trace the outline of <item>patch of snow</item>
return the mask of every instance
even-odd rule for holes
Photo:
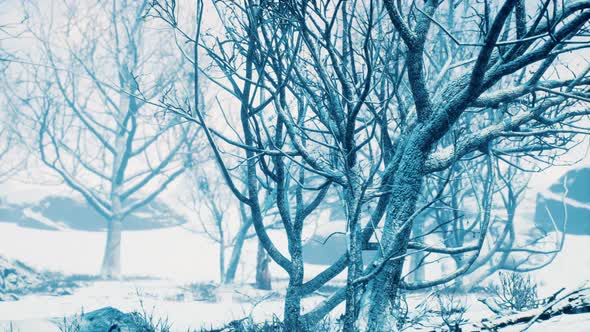
[[[38,324],[39,328],[33,331],[43,332],[56,331],[50,324],[46,324],[49,318],[59,321],[61,318],[95,310],[108,306],[114,306],[124,312],[145,311],[148,315],[152,313],[158,318],[166,318],[172,323],[173,331],[185,332],[188,328],[195,329],[215,327],[219,327],[232,321],[252,315],[255,320],[260,321],[272,319],[273,315],[282,317],[282,298],[263,295],[273,295],[268,292],[255,291],[248,287],[231,288],[227,287],[219,290],[225,294],[219,297],[219,302],[188,301],[176,300],[176,295],[186,292],[173,283],[166,281],[151,281],[141,280],[134,282],[109,282],[105,281],[96,283],[78,290],[72,295],[56,297],[40,296],[31,296],[16,302],[0,302],[0,328],[8,326],[12,320],[14,326],[24,331],[33,324]],[[321,299],[316,297],[304,300],[304,305],[310,306],[316,304]]]
[[[64,230],[68,229],[63,223],[54,221],[46,217],[42,214],[38,212],[33,211],[31,208],[25,208],[23,211],[23,215],[36,221],[50,228],[58,230]]]

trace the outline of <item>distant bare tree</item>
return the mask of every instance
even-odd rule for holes
[[[190,169],[187,174],[189,178],[190,201],[183,200],[185,205],[198,211],[199,226],[198,231],[203,233],[218,245],[219,259],[220,283],[231,284],[235,282],[237,270],[242,258],[242,251],[246,241],[257,237],[252,231],[252,220],[244,203],[235,199],[224,183],[224,179],[211,175],[211,170],[204,167],[202,162]],[[255,286],[260,289],[270,289],[270,273],[268,265],[270,261],[264,248],[259,245],[256,256],[256,281]],[[267,192],[262,205],[262,214],[271,220],[265,228],[277,227],[276,219],[277,213],[272,209],[274,197]],[[229,259],[225,253],[231,248]],[[240,177],[236,177],[236,181],[240,181]],[[239,204],[231,204],[235,201]]]
[[[236,204],[231,204],[233,197],[222,184],[223,179],[209,175],[206,169],[194,167],[190,172],[192,192],[192,207],[199,211],[200,230],[216,243],[219,251],[220,283],[230,284],[235,281],[236,272],[241,259],[243,246],[248,238],[252,223],[243,206],[239,205],[235,210]],[[226,259],[226,251],[231,248],[229,260]],[[237,225],[237,231],[233,235],[231,230],[236,230]]]
[[[153,100],[163,97],[181,75],[178,57],[167,54],[163,46],[164,36],[146,32],[143,15],[148,1],[99,2],[94,6],[84,7],[72,2],[64,3],[65,27],[56,25],[52,19],[40,28],[31,27],[30,31],[38,39],[42,52],[41,58],[47,65],[35,67],[33,92],[39,97],[21,104],[33,110],[38,122],[38,148],[42,162],[61,177],[68,186],[83,196],[91,207],[103,216],[107,222],[107,239],[101,274],[107,278],[118,278],[121,273],[121,234],[125,218],[152,201],[159,195],[191,165],[190,151],[195,145],[196,131],[186,126],[180,118],[167,116]],[[38,15],[40,9],[32,6],[30,15]],[[55,44],[67,46],[64,50]],[[164,67],[159,67],[163,62],[167,62]]]

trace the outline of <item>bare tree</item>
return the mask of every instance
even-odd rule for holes
[[[525,1],[515,0],[474,2],[465,0],[456,2],[428,1],[421,3],[402,1],[302,1],[298,2],[244,1],[215,2],[209,5],[217,12],[223,33],[203,35],[186,33],[178,26],[176,2],[157,1],[153,9],[195,48],[192,58],[195,76],[200,70],[221,89],[239,103],[239,131],[227,120],[231,134],[208,123],[197,107],[177,113],[203,127],[221,172],[232,193],[250,209],[256,233],[270,257],[290,275],[283,319],[289,328],[296,330],[315,324],[340,303],[346,300],[345,330],[390,330],[397,324],[389,309],[399,290],[429,288],[447,283],[471,271],[483,254],[491,224],[498,179],[505,175],[506,165],[513,165],[510,155],[550,165],[560,153],[575,144],[578,136],[589,132],[578,124],[590,112],[581,105],[588,102],[588,69],[566,62],[573,54],[581,58],[586,50],[590,2],[585,0],[566,3],[544,1],[535,8],[527,7]],[[346,215],[348,249],[336,263],[308,281],[303,280],[304,268],[301,252],[301,234],[305,221],[331,190],[340,194]],[[472,179],[471,192],[478,193],[478,213],[473,223],[477,236],[433,247],[411,240],[414,222],[457,188],[459,175]],[[450,256],[460,266],[440,278],[407,282],[402,275],[405,259],[419,251]],[[288,257],[277,249],[265,230],[258,194],[262,190],[272,190],[289,245]],[[347,286],[302,316],[300,299],[324,284],[347,268]],[[241,148],[238,160],[245,169],[245,195],[233,179],[228,164],[237,160],[222,153],[221,144]],[[362,262],[363,249],[377,249],[377,257],[371,262]],[[472,159],[478,167],[457,169]],[[198,47],[206,54],[207,66],[198,57]],[[434,186],[426,185],[431,178],[439,179]],[[199,32],[199,14],[195,20]]]
[[[34,67],[35,92],[39,97],[22,105],[32,109],[38,120],[38,148],[42,162],[59,175],[68,186],[83,196],[90,206],[102,215],[107,223],[107,239],[101,275],[110,279],[121,276],[121,234],[125,218],[152,201],[159,195],[190,166],[190,153],[196,133],[176,117],[165,116],[152,100],[162,98],[181,74],[178,58],[166,53],[161,44],[164,36],[150,35],[154,43],[149,44],[144,27],[144,14],[148,1],[118,2],[113,1],[86,7],[67,2],[64,9],[66,25],[63,31],[52,22],[63,17],[54,17],[40,29],[29,28],[39,42],[46,65]],[[64,40],[55,40],[56,31],[63,33]],[[162,69],[157,66],[163,62],[169,62]],[[64,50],[55,45],[68,45]],[[38,14],[33,6],[31,15]]]
[[[252,220],[242,202],[238,204],[230,204],[234,199],[223,183],[223,179],[209,175],[210,170],[201,167],[193,167],[189,173],[191,177],[191,185],[192,194],[190,207],[199,211],[200,231],[217,244],[219,252],[219,260],[220,282],[227,284],[234,283],[237,271],[242,255],[242,250],[246,241],[256,236],[251,232]],[[256,279],[256,287],[260,289],[270,289],[270,277],[268,267],[269,260],[263,248],[259,246],[257,254]],[[274,214],[268,210],[271,206],[271,196],[267,196],[263,212],[264,216]],[[225,258],[227,249],[231,249],[229,260]],[[272,227],[275,223],[271,223],[267,226]]]
[[[563,147],[571,142],[571,134],[562,131],[588,112],[576,107],[563,108],[583,101],[587,82],[587,70],[582,68],[571,79],[555,81],[546,79],[552,75],[548,70],[560,65],[556,60],[565,48],[572,52],[570,45],[577,45],[577,35],[583,34],[590,14],[588,2],[581,1],[556,9],[562,14],[550,15],[549,22],[543,23],[542,18],[550,12],[546,8],[553,5],[548,2],[531,12],[526,12],[523,1],[503,1],[493,7],[486,1],[481,9],[475,4],[464,2],[465,10],[486,13],[479,22],[481,42],[473,43],[473,65],[468,72],[448,81],[443,87],[431,93],[424,68],[429,50],[427,46],[429,28],[433,25],[444,31],[446,26],[435,17],[442,12],[442,17],[453,17],[453,9],[444,10],[439,2],[426,2],[423,8],[413,7],[409,10],[416,14],[411,27],[401,17],[404,8],[395,3],[386,1],[385,6],[392,23],[401,36],[406,47],[407,79],[413,96],[416,115],[415,128],[402,139],[411,142],[403,151],[404,155],[395,176],[400,187],[395,193],[409,193],[422,186],[424,175],[446,169],[462,158],[486,157],[501,158],[506,154],[536,150],[551,155],[555,146]],[[453,279],[467,271],[481,250],[481,244],[462,267],[442,279],[404,286],[400,278],[402,267],[389,261],[370,283],[366,295],[370,297],[366,328],[383,329],[391,318],[387,316],[388,297],[394,296],[400,287],[413,288],[430,287]],[[482,116],[488,108],[495,109],[492,116],[477,117],[477,121],[486,121],[484,128],[459,137],[448,147],[441,146],[440,139],[453,134],[453,130],[462,117],[479,110]],[[405,232],[388,234],[388,228],[394,226],[386,222],[381,245],[402,256],[407,252],[409,238]],[[416,210],[415,206],[403,208],[405,203],[392,201],[388,207],[395,212],[397,221],[407,222]],[[501,80],[512,81],[513,86],[495,90],[496,84]],[[542,95],[540,101],[528,97],[535,92]],[[493,142],[499,146],[490,152],[485,148]],[[415,182],[405,180],[413,174],[418,175]],[[454,43],[458,41],[449,31],[448,39]],[[415,201],[418,192],[405,198]],[[558,140],[556,145],[546,144],[547,140]],[[530,67],[535,68],[534,74],[526,75]],[[489,218],[489,211],[485,211],[482,221]],[[534,141],[541,141],[541,146],[534,147]],[[408,174],[408,168],[418,167]],[[511,140],[516,134],[519,140]],[[515,19],[509,20],[513,12]]]

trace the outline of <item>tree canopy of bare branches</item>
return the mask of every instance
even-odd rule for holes
[[[39,54],[31,54],[27,64],[27,77],[18,81],[13,90],[20,102],[13,107],[30,110],[37,133],[37,146],[41,161],[59,176],[72,189],[84,197],[88,204],[104,217],[108,230],[106,246],[101,274],[106,277],[119,277],[121,273],[121,233],[125,217],[151,202],[190,166],[197,129],[186,125],[182,119],[168,116],[154,101],[168,93],[182,75],[180,58],[160,48],[165,36],[154,33],[150,42],[144,18],[148,1],[99,3],[92,7],[80,6],[75,2],[66,2],[61,6],[49,4],[56,14],[37,26],[32,22],[27,28],[40,47]],[[24,8],[32,15],[41,16],[45,3],[31,3]]]
[[[285,310],[285,323],[295,328],[318,321],[341,301],[346,300],[345,330],[386,330],[395,325],[388,309],[400,288],[417,289],[443,284],[467,273],[478,260],[492,223],[493,196],[498,194],[497,179],[509,177],[507,169],[524,169],[526,162],[550,165],[563,150],[570,148],[587,129],[577,124],[588,115],[588,66],[584,68],[590,1],[559,2],[543,1],[534,6],[521,0],[491,1],[425,1],[420,3],[401,1],[229,1],[198,4],[191,34],[179,22],[180,3],[163,1],[154,2],[150,13],[165,20],[177,33],[195,46],[192,55],[196,75],[199,71],[240,104],[236,110],[219,109],[222,113],[236,113],[237,128],[228,119],[231,135],[199,113],[188,116],[205,130],[221,171],[231,191],[250,208],[257,234],[273,260],[290,274]],[[333,191],[340,194],[346,214],[347,250],[338,262],[305,283],[301,251],[301,234],[305,218]],[[479,203],[478,214],[468,224],[477,229],[477,236],[436,247],[411,242],[413,224],[418,216],[429,211],[458,185],[458,176],[470,177]],[[402,277],[404,261],[417,250],[456,256],[458,268],[440,279],[406,283]],[[265,230],[258,197],[261,190],[273,191],[289,244],[288,256],[278,250]],[[347,268],[347,286],[310,311],[302,315],[300,299]],[[247,194],[235,183],[221,148],[224,143],[241,149]],[[204,30],[200,14],[203,8],[218,15],[216,23],[223,28],[221,34]],[[373,262],[362,262],[362,249],[375,246],[378,253]],[[457,172],[468,161],[482,165]],[[438,179],[438,185],[429,185],[427,179]],[[513,204],[515,197],[507,198],[507,204]]]
[[[448,284],[476,271],[490,273],[499,269],[530,270],[543,265],[532,262],[535,255],[553,255],[557,250],[536,249],[542,238],[531,238],[525,249],[516,239],[516,208],[526,186],[526,174],[551,166],[589,132],[590,68],[588,64],[590,1],[461,0],[447,1],[336,0],[294,1],[255,0],[197,1],[158,0],[99,4],[107,14],[104,29],[86,29],[66,22],[66,32],[80,29],[82,38],[64,52],[53,49],[50,36],[56,22],[50,22],[46,34],[38,34],[50,80],[33,80],[38,91],[39,147],[43,161],[115,225],[136,207],[154,198],[190,164],[189,154],[197,127],[202,132],[226,188],[241,205],[244,225],[251,223],[262,248],[289,276],[283,319],[288,330],[307,330],[345,301],[344,331],[389,331],[397,326],[392,307],[403,290],[417,290]],[[304,230],[311,218],[332,207],[343,211],[346,248],[335,263],[316,275],[306,275],[303,253]],[[420,265],[433,256],[454,262],[453,269],[440,276],[408,278],[407,263],[417,256]],[[162,53],[146,51],[144,24],[164,25],[174,46]],[[302,308],[302,300],[346,270],[346,285],[312,308]],[[160,127],[138,131],[146,113],[153,115],[155,109],[166,115]],[[277,220],[288,243],[284,251],[267,229]],[[149,167],[138,174],[125,173],[134,156]],[[148,59],[155,54],[172,64],[160,73]],[[103,186],[89,188],[79,174],[98,177]],[[155,189],[136,201],[129,198],[154,181]],[[77,81],[75,71],[91,78],[86,84]],[[119,245],[119,235],[113,235],[106,247]],[[363,250],[376,252],[372,260],[363,260]],[[212,214],[221,217],[222,211],[210,203]],[[113,70],[107,74],[97,70],[108,66]],[[336,206],[327,198],[339,197]],[[114,44],[104,48],[103,40]]]

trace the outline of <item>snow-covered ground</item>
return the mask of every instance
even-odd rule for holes
[[[220,298],[215,302],[185,300],[181,298],[189,292],[177,284],[164,280],[137,280],[113,282],[101,281],[79,289],[73,295],[59,296],[42,296],[32,295],[15,302],[0,302],[0,327],[12,324],[24,332],[31,331],[58,331],[56,325],[46,318],[54,318],[59,322],[62,317],[74,315],[99,309],[104,307],[113,306],[124,312],[143,311],[158,318],[168,319],[172,324],[174,331],[186,332],[188,328],[197,329],[208,327],[218,327],[233,320],[240,319],[250,315],[259,320],[271,319],[274,313],[279,314],[282,307],[278,298],[266,300],[255,306],[252,299],[264,299],[264,294],[247,287],[240,290],[228,289],[219,290]],[[37,329],[24,328],[31,324],[38,324]]]
[[[255,319],[264,320],[283,313],[281,294],[284,290],[284,282],[274,282],[277,294],[253,290],[248,284],[253,282],[255,271],[256,241],[247,241],[242,255],[243,259],[237,274],[238,286],[231,288],[221,288],[217,290],[217,300],[213,302],[197,301],[186,295],[188,291],[184,286],[193,283],[218,282],[218,246],[186,225],[151,230],[127,231],[123,233],[122,249],[123,281],[98,281],[74,290],[73,294],[62,296],[27,295],[13,302],[0,302],[0,332],[12,323],[16,331],[30,331],[47,332],[60,331],[54,323],[50,320],[112,306],[126,312],[144,309],[160,317],[167,317],[173,324],[173,331],[186,331],[188,327],[197,329],[220,325],[252,314]],[[19,260],[37,269],[62,273],[66,275],[96,275],[99,269],[107,234],[100,232],[77,231],[62,227],[57,231],[22,227],[14,223],[0,222],[0,254],[7,258]],[[542,297],[548,295],[562,287],[574,288],[590,277],[590,237],[567,235],[563,250],[550,265],[531,274],[538,283]],[[535,326],[531,331],[590,331],[590,314],[559,317]],[[552,181],[537,182],[533,179],[533,188],[519,215],[524,219],[531,219],[531,203],[537,192],[547,187]],[[478,320],[491,314],[473,297],[470,302],[469,318]],[[306,280],[326,267],[316,265],[306,265]],[[272,277],[284,280],[287,276],[277,265],[271,264]],[[280,233],[271,231],[280,250],[286,252],[285,242]],[[310,308],[323,298],[316,296],[304,300],[304,308]],[[39,197],[32,195],[12,195],[11,199],[23,202]],[[558,178],[564,171],[552,173],[551,179]],[[342,282],[343,274],[336,279]],[[420,302],[417,297],[412,303]]]
[[[218,300],[213,303],[191,300],[182,286],[190,283],[218,281],[216,245],[183,226],[156,230],[124,232],[122,257],[125,277],[148,276],[152,279],[138,278],[112,282],[103,281],[95,282],[74,291],[73,295],[59,296],[47,296],[31,295],[14,302],[0,302],[0,321],[6,326],[10,321],[22,331],[55,331],[55,325],[47,320],[90,311],[107,306],[114,306],[123,311],[139,310],[142,302],[148,312],[154,311],[157,316],[169,318],[176,330],[185,332],[187,327],[197,328],[215,326],[248,316],[251,312],[256,319],[270,318],[274,314],[280,316],[282,308],[281,299],[269,293],[255,291],[246,285],[218,290]],[[18,259],[36,268],[71,274],[97,274],[105,238],[104,233],[65,230],[51,231],[25,228],[9,223],[0,223],[0,253],[13,259]],[[564,250],[551,265],[532,274],[545,292],[549,293],[563,286],[574,287],[590,276],[590,242],[586,236],[568,236]],[[243,282],[250,282],[254,274],[255,243],[248,243],[244,252],[244,262],[237,277]],[[590,316],[582,315],[587,318],[558,318],[561,323],[573,324],[581,319],[590,324]],[[487,314],[480,309],[472,308],[470,315],[482,317]],[[310,265],[308,279],[323,267]],[[286,277],[275,266],[273,270],[273,277]],[[316,297],[307,300],[308,307],[322,298]],[[33,329],[30,324],[37,324]],[[281,291],[280,283],[277,288]]]
[[[216,267],[218,262],[215,245],[181,226],[149,231],[123,231],[122,250],[122,263],[124,276],[149,276],[157,278],[170,278],[180,282],[213,281],[218,279],[217,269],[204,267]],[[10,258],[17,259],[36,268],[71,274],[81,274],[94,275],[98,273],[106,239],[106,233],[68,230],[54,231],[20,227],[11,223],[0,223],[0,253]]]
[[[47,318],[58,318],[91,311],[111,305],[125,312],[140,311],[142,302],[148,312],[153,311],[157,317],[168,317],[176,330],[185,332],[188,328],[214,327],[252,314],[254,318],[263,320],[272,318],[273,313],[281,317],[282,307],[280,296],[282,285],[277,282],[279,297],[273,292],[256,291],[247,284],[253,281],[255,272],[256,243],[252,240],[246,244],[242,254],[243,259],[236,277],[242,285],[217,290],[217,301],[212,303],[204,301],[194,301],[187,294],[186,285],[193,283],[204,283],[215,282],[219,279],[217,246],[203,236],[184,226],[145,231],[127,231],[123,233],[122,249],[123,281],[98,281],[74,290],[73,295],[57,296],[45,296],[33,295],[25,296],[18,301],[0,302],[0,327],[6,327],[11,323],[22,331],[57,331],[55,324],[49,322]],[[98,232],[89,232],[68,230],[52,231],[21,227],[15,224],[0,222],[0,255],[21,261],[37,269],[58,272],[68,275],[96,275],[100,266],[106,234]],[[285,279],[287,275],[275,265],[271,265],[273,278]],[[321,266],[310,266],[308,279],[321,270]],[[315,304],[321,297],[306,299]]]

